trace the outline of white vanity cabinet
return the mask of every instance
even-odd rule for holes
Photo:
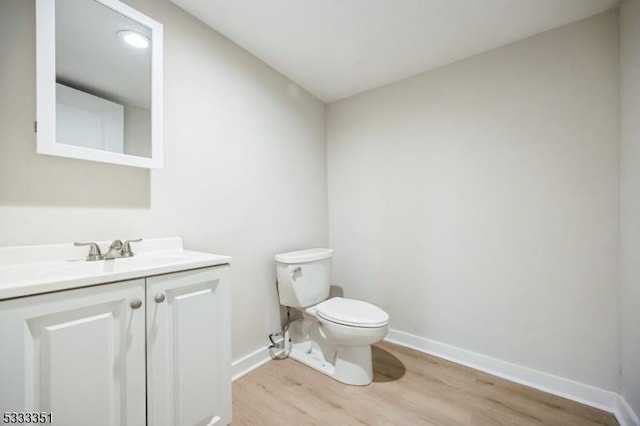
[[[0,302],[0,412],[51,412],[52,423],[56,425],[145,425],[145,314],[144,310],[145,286],[144,278],[118,283],[14,299]]]
[[[0,301],[0,412],[52,412],[53,424],[69,426],[100,425],[158,426],[225,425],[231,423],[231,393],[229,264],[215,266],[75,289],[9,299]]]
[[[231,421],[231,405],[230,300],[228,280],[229,266],[223,266],[187,272],[152,277],[147,279],[147,361],[148,383],[147,389],[148,423],[154,426],[195,425],[228,425]]]

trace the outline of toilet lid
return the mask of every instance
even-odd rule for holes
[[[345,325],[363,327],[379,327],[386,326],[389,321],[389,315],[383,310],[376,306],[363,301],[343,298],[339,297],[335,297],[327,300],[317,305],[316,310],[317,315],[326,320]]]

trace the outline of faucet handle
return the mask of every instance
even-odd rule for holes
[[[101,260],[102,258],[101,252],[99,247],[96,243],[90,242],[92,243],[84,243],[74,242],[74,246],[78,247],[81,246],[90,246],[90,249],[88,254],[86,258],[87,261],[94,261]]]
[[[143,238],[138,238],[140,239],[126,240],[123,244],[123,248],[122,246],[121,253],[122,257],[130,257],[134,256],[134,254],[131,249],[130,243],[133,242],[141,242]]]

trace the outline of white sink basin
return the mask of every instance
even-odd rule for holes
[[[139,244],[133,245],[134,257],[97,261],[85,261],[87,247],[78,248],[70,244],[12,247],[0,247],[0,300],[41,293],[138,278],[230,263],[231,257],[192,251],[183,250],[181,238],[148,239]],[[100,246],[108,248],[109,242],[101,242]]]

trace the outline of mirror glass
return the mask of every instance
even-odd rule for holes
[[[151,168],[162,168],[161,123],[161,61],[162,25],[117,0],[37,0],[38,86],[38,153]]]

